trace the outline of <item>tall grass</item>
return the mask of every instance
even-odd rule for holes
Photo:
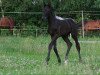
[[[57,59],[52,49],[51,54],[51,58],[48,65],[45,64],[45,58],[47,54],[48,45],[50,41],[50,37],[46,36],[46,37],[41,36],[36,38],[34,37],[13,37],[7,36],[9,37],[0,37],[0,75],[39,75],[37,74],[44,75],[71,75],[69,74],[78,75],[99,75],[100,73],[100,44],[99,42],[95,43],[80,43],[81,45],[81,53],[83,61],[83,63],[79,63],[78,60],[78,56],[77,51],[75,47],[74,41],[70,38],[73,45],[70,52],[69,57],[69,61],[67,65],[64,64],[64,59],[67,48],[65,43],[64,42],[61,38],[59,38],[57,43],[58,51],[62,60],[62,64],[60,65],[58,64]],[[96,38],[83,38],[85,39],[79,38],[79,40],[90,40],[88,41],[94,40],[99,41],[100,39],[95,37]]]

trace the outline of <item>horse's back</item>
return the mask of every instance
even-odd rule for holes
[[[72,18],[67,18],[61,22],[63,23],[61,24],[60,25],[60,29],[63,34],[70,33],[77,33],[78,26]],[[59,22],[60,22],[60,21],[59,20]]]

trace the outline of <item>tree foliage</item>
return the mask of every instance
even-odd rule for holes
[[[80,10],[87,11],[99,11],[100,7],[100,0],[51,0],[52,4],[53,8],[54,6],[55,11],[62,12],[77,11],[82,11]],[[43,0],[0,0],[2,1],[2,7],[5,12],[41,12],[43,7]],[[42,23],[41,18],[42,15],[25,14],[24,14],[16,14],[12,16],[16,19],[17,19],[17,23],[20,22],[18,23],[23,23],[23,22],[27,24],[28,25],[35,25],[39,27],[44,26],[46,25]],[[77,20],[78,19],[80,18],[79,15],[76,15]],[[44,0],[47,4],[48,2],[48,0]],[[6,15],[10,15],[10,16],[13,14],[4,14]],[[74,16],[72,15],[71,17],[75,17],[75,14]]]

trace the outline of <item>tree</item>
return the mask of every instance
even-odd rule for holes
[[[60,12],[58,11],[62,12],[77,11],[82,11],[80,10],[86,11],[99,10],[100,8],[100,0],[51,0],[52,2],[52,6],[54,7],[55,11]],[[2,9],[6,12],[41,12],[43,7],[43,0],[6,0],[2,0]],[[42,23],[41,19],[42,15],[25,14],[20,14],[22,13],[18,14],[5,14],[5,15],[14,17],[16,20],[18,24],[18,22],[22,23],[23,22],[28,25],[33,25],[33,24],[40,27],[41,26],[46,26],[46,25]],[[70,17],[79,18],[80,14],[78,17],[75,15],[70,15]],[[48,2],[48,0],[44,0],[47,4]]]

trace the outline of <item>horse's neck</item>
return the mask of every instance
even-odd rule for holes
[[[49,16],[48,21],[48,25],[51,26],[52,26],[55,20],[55,15],[53,14]]]

